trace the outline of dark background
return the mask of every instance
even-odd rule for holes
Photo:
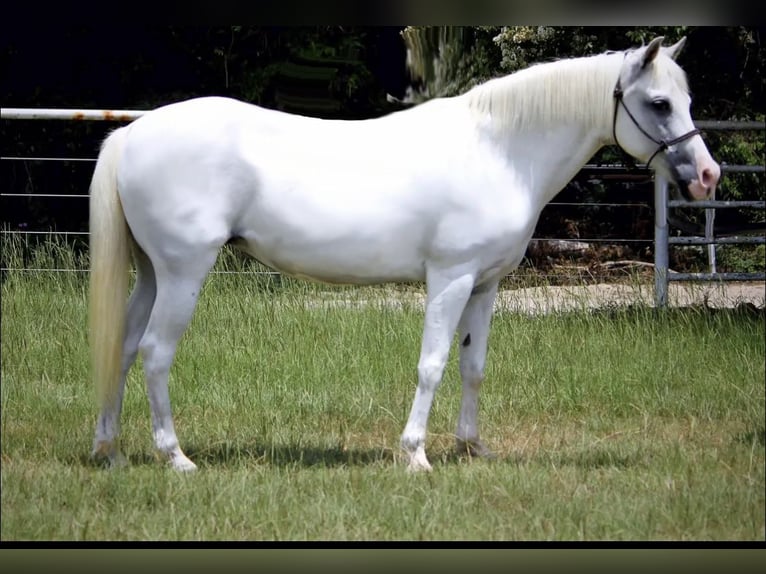
[[[176,101],[204,95],[231,96],[272,108],[319,117],[352,119],[376,117],[399,108],[387,102],[386,93],[401,97],[407,84],[404,44],[397,27],[236,27],[88,25],[14,27],[5,22],[2,41],[2,107],[114,109],[150,109]],[[14,120],[2,121],[3,157],[94,157],[105,134],[119,124],[113,122]],[[2,161],[0,188],[7,193],[86,194],[93,163],[79,162],[38,162]],[[87,231],[87,199],[2,197],[2,222],[6,229]]]

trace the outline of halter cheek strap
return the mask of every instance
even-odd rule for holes
[[[617,139],[616,132],[616,125],[618,108],[621,105],[633,123],[643,135],[653,142],[658,145],[658,147],[647,162],[648,168],[652,161],[659,153],[668,149],[669,147],[674,145],[701,133],[699,129],[694,129],[678,137],[668,141],[662,139],[658,140],[651,135],[641,126],[625,104],[623,100],[623,93],[619,77],[613,93],[615,102],[613,121],[613,137],[616,144],[620,149],[624,150]]]

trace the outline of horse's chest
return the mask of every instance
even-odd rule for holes
[[[482,269],[481,275],[486,277],[498,274],[505,274],[516,268],[522,259],[534,231],[537,218],[531,213],[517,214],[515,216],[497,217],[492,224],[486,224],[486,228],[481,232],[483,238],[481,251]]]
[[[538,213],[525,201],[520,201],[507,205],[498,205],[496,209],[484,213],[476,221],[476,230],[477,236],[482,238],[486,250],[501,254],[505,253],[511,259],[515,258],[515,253],[519,251],[523,252],[534,230],[537,220]]]

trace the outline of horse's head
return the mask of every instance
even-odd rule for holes
[[[675,182],[688,199],[705,199],[711,197],[720,176],[720,167],[713,159],[693,123],[690,112],[690,98],[684,72],[674,61],[684,44],[685,37],[671,47],[662,47],[662,37],[658,37],[646,46],[626,54],[616,87],[613,132],[616,142],[627,152]]]

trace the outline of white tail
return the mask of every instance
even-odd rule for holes
[[[128,279],[130,236],[118,194],[117,183],[117,170],[127,129],[121,128],[112,132],[103,143],[94,172],[90,190],[90,339],[92,375],[101,412],[113,408],[118,394],[121,367]]]

